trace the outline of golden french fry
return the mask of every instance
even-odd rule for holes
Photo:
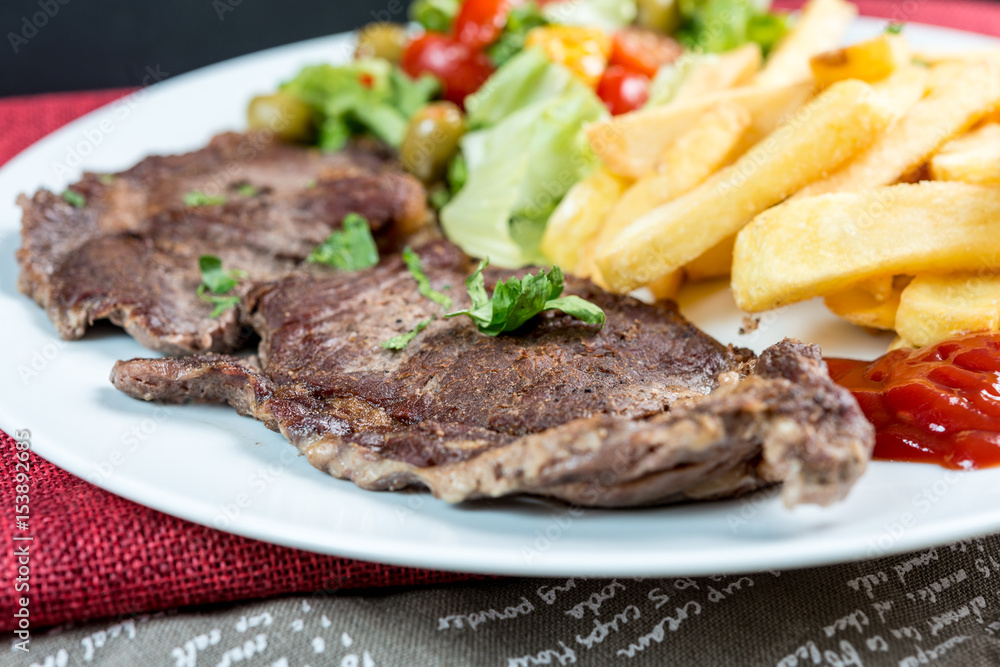
[[[580,247],[591,241],[598,232],[608,213],[619,199],[627,183],[602,166],[573,186],[559,204],[548,220],[541,244],[541,250],[552,263],[561,267],[566,273],[577,274]]]
[[[646,286],[657,300],[662,300],[675,299],[684,281],[684,276],[683,272],[678,270],[663,276],[651,282]]]
[[[965,66],[954,76],[932,89],[927,97],[917,103],[867,150],[834,174],[803,189],[795,197],[806,197],[831,192],[849,192],[891,184],[925,161],[946,141],[969,127],[1000,102],[1000,63],[983,61]]]
[[[689,193],[654,210],[633,223],[597,255],[597,263],[604,278],[614,290],[626,292],[654,278],[684,266],[742,227],[756,214],[781,201],[803,186],[835,168],[865,148],[891,119],[878,94],[868,84],[851,80],[833,85],[738,160]]]
[[[980,331],[1000,331],[1000,275],[991,274],[918,275],[903,292],[896,318],[896,329],[901,338],[918,347],[936,343],[958,335]]]
[[[854,193],[839,193],[788,201],[759,215],[738,234],[734,255],[732,287],[737,305],[744,311],[756,312],[843,290],[864,279],[885,275],[916,275],[921,273],[1000,268],[1000,189],[954,182],[930,182],[903,184]]]
[[[927,66],[935,66],[951,64],[965,64],[985,60],[995,60],[1000,61],[1000,48],[981,48],[957,51],[953,50],[936,50],[920,49],[914,50],[912,56],[914,61]]]
[[[592,147],[610,169],[620,176],[637,179],[654,169],[665,150],[707,113],[721,104],[732,104],[742,106],[751,114],[752,122],[746,134],[746,141],[755,142],[772,131],[788,116],[800,108],[813,92],[812,80],[788,86],[733,88],[691,100],[638,110],[591,124],[587,129],[587,135]]]
[[[811,78],[809,60],[811,56],[836,48],[858,12],[857,7],[846,0],[810,0],[803,8],[795,26],[778,44],[770,55],[764,67],[754,79],[754,83],[762,85],[784,85]]]
[[[732,258],[736,235],[734,234],[725,238],[684,267],[685,279],[690,282],[700,282],[727,277],[731,274]]]
[[[887,351],[891,352],[898,349],[911,348],[917,347],[917,346],[907,341],[898,335],[889,345]]]
[[[858,79],[872,83],[884,79],[898,69],[910,65],[910,53],[908,45],[900,35],[883,34],[877,37],[842,48],[817,54],[810,59],[809,64],[817,84],[821,87],[826,87],[838,81],[848,79]]]
[[[742,107],[731,104],[723,104],[709,111],[665,151],[657,167],[630,186],[612,210],[598,236],[599,247],[609,243],[627,226],[646,213],[696,187],[726,163],[751,122],[750,114]]]
[[[664,152],[656,168],[628,188],[608,215],[596,237],[580,251],[577,274],[602,283],[594,259],[599,249],[612,242],[617,235],[632,222],[656,207],[687,192],[697,186],[727,162],[750,122],[749,115],[743,108],[730,104],[724,104],[708,112]]]
[[[863,281],[845,290],[828,295],[823,299],[830,310],[847,321],[861,326],[886,330],[894,329],[896,313],[899,306],[901,293],[910,280],[909,276],[897,276],[885,275]]]
[[[931,78],[926,68],[911,65],[897,70],[886,78],[873,84],[873,88],[883,96],[886,102],[893,110],[895,116],[898,120],[911,110],[915,104],[923,98],[931,86]]]
[[[747,84],[760,69],[762,61],[761,48],[753,42],[721,54],[703,56],[683,81],[671,103],[695,100],[709,94]]]
[[[935,180],[956,181],[987,185],[1000,185],[1000,123],[987,123],[972,131],[948,142],[930,159],[930,174]]]

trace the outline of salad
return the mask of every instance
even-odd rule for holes
[[[253,99],[248,110],[249,127],[274,129],[283,140],[311,143],[326,151],[340,150],[352,136],[370,135],[399,150],[405,168],[425,183],[446,235],[470,254],[507,268],[550,263],[539,248],[548,219],[572,186],[592,173],[599,163],[582,129],[603,118],[669,102],[694,62],[752,43],[765,55],[787,31],[787,18],[749,0],[418,0],[410,7],[412,25],[376,23],[359,30],[354,62],[346,65],[318,65],[306,67],[274,93]]]

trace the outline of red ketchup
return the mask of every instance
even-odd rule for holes
[[[831,377],[838,383],[852,391],[868,419],[875,425],[877,434],[874,458],[884,460],[935,463],[948,468],[970,470],[1000,465],[1000,333],[978,333],[952,339],[917,350],[896,350],[872,362],[841,359],[827,359]]]

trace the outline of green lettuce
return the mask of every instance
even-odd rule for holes
[[[667,64],[661,67],[651,82],[649,87],[648,98],[645,106],[649,107],[662,105],[671,102],[694,70],[701,64],[714,59],[719,59],[715,54],[698,54],[689,52],[672,63]]]
[[[637,15],[637,0],[563,0],[565,1],[546,4],[542,9],[542,13],[549,22],[554,24],[602,28],[601,29],[610,32],[629,25],[634,21]]]
[[[511,268],[545,261],[538,247],[548,218],[568,189],[590,171],[597,162],[582,131],[584,124],[607,116],[604,105],[589,88],[564,67],[549,62],[542,53],[531,48],[514,57],[483,86],[482,90],[466,100],[470,126],[480,128],[464,136],[461,145],[466,173],[465,184],[441,211],[441,222],[446,235],[472,256],[489,257],[495,265]]]
[[[505,26],[500,36],[495,43],[490,46],[487,52],[496,67],[500,67],[523,50],[527,35],[532,29],[549,24],[535,3],[530,0],[524,4],[512,8],[507,16]]]
[[[400,146],[411,116],[437,93],[439,85],[433,77],[427,76],[412,80],[386,60],[375,58],[357,60],[345,66],[320,65],[303,68],[296,77],[282,86],[282,90],[302,100],[312,108],[319,118],[319,146],[328,152],[340,149],[352,135],[371,134],[395,147]]]
[[[409,8],[409,18],[418,23],[428,31],[442,33],[450,32],[455,18],[460,8],[461,0],[416,0]]]
[[[678,36],[682,44],[688,48],[711,53],[724,52],[750,42],[759,43],[765,56],[787,31],[787,16],[768,12],[769,2],[758,4],[750,0],[679,0],[682,22]]]

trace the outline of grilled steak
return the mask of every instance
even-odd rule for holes
[[[198,298],[196,290],[201,281],[197,258],[204,254],[220,256],[225,267],[247,271],[248,278],[239,289],[244,291],[257,280],[272,280],[289,273],[353,211],[367,217],[382,250],[389,250],[426,221],[425,193],[419,183],[399,169],[395,160],[383,149],[371,143],[358,143],[339,153],[324,155],[315,150],[270,141],[264,134],[227,134],[216,137],[206,148],[186,155],[147,158],[131,169],[111,177],[88,174],[71,188],[85,197],[86,205],[78,209],[46,189],[19,200],[23,210],[20,289],[44,307],[62,337],[79,339],[93,322],[107,317],[149,348],[175,354],[234,350],[249,331],[239,323],[240,309],[231,309],[218,318],[211,318],[212,305]],[[226,198],[222,205],[184,206],[184,195],[193,191]]]
[[[245,313],[262,338],[257,359],[211,354],[169,359],[137,359],[117,363],[110,378],[117,388],[136,398],[174,402],[193,400],[225,402],[284,435],[318,468],[372,490],[423,486],[448,502],[523,493],[551,496],[591,506],[622,506],[730,496],[783,480],[785,503],[829,503],[842,498],[867,465],[874,439],[873,431],[850,394],[830,381],[817,348],[786,340],[755,359],[749,351],[724,347],[684,320],[671,304],[648,306],[628,297],[607,294],[585,281],[569,280],[567,291],[599,304],[608,317],[602,330],[553,311],[539,316],[514,335],[491,337],[479,333],[467,318],[437,319],[402,352],[384,350],[379,343],[440,312],[440,307],[418,294],[414,281],[397,256],[372,269],[353,274],[291,275],[253,289],[245,299]],[[420,249],[427,274],[437,289],[461,285],[473,268],[466,257],[448,242],[436,242]],[[468,304],[462,289],[450,289],[458,308]],[[490,270],[487,285],[504,275]]]

